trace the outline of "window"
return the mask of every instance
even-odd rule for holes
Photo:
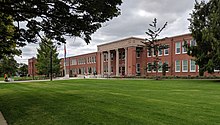
[[[154,49],[152,49],[152,55],[155,56],[156,56],[156,51],[155,53]]]
[[[184,47],[185,42],[183,40],[182,45],[182,53],[187,53],[186,47]]]
[[[182,60],[182,72],[188,72],[188,60]]]
[[[158,56],[162,56],[163,52],[161,48],[158,52]]]
[[[122,58],[124,61],[125,57],[125,51],[123,51],[122,54]]]
[[[180,60],[176,60],[175,63],[175,72],[180,72]]]
[[[147,51],[147,56],[150,57],[151,57],[151,53],[149,48]]]
[[[113,62],[114,57],[113,53],[111,53],[111,59]]]
[[[140,73],[140,64],[137,63],[136,66],[136,72],[139,73]]]
[[[162,62],[159,62],[158,65],[158,72],[162,72]]]
[[[196,39],[195,41],[194,39],[190,41],[190,46],[196,46]]]
[[[152,63],[148,63],[147,70],[149,72],[151,72],[152,71],[151,64]]]
[[[71,61],[71,65],[77,65],[77,63],[76,59],[72,59]]]
[[[104,53],[104,62],[108,61],[108,57],[107,53]]]
[[[136,57],[139,58],[140,58],[140,50],[136,51]]]
[[[181,42],[177,42],[176,44],[175,42],[175,48],[176,46],[175,50],[176,54],[180,54],[180,50]]]
[[[111,71],[113,74],[113,66],[111,66]]]
[[[165,65],[166,63],[168,67],[169,67],[169,65],[168,61],[165,61]],[[167,68],[166,67],[166,72],[170,71],[169,70],[169,68]]]
[[[196,71],[196,67],[195,62],[194,60],[190,60],[190,72],[195,72]]]
[[[165,49],[164,50],[164,55],[169,55],[169,48]]]

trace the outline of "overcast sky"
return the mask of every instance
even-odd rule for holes
[[[67,38],[67,57],[72,56],[93,52],[97,51],[97,45],[133,36],[135,37],[146,38],[145,32],[149,27],[149,23],[151,23],[154,18],[157,18],[160,26],[162,26],[165,22],[169,22],[166,28],[161,34],[160,37],[168,37],[182,34],[189,33],[188,27],[190,22],[186,19],[190,18],[189,13],[191,13],[194,6],[194,0],[123,0],[121,7],[120,5],[121,11],[121,15],[106,23],[92,36],[92,42],[88,45],[82,40],[79,38]],[[37,44],[30,44],[22,48],[22,56],[14,58],[19,62],[26,63],[27,65],[27,60],[32,57],[36,57],[37,50],[38,46]],[[63,58],[63,45],[58,48],[59,58]]]

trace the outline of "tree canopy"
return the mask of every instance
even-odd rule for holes
[[[16,73],[18,66],[17,62],[14,58],[13,56],[5,56],[7,57],[3,57],[0,61],[0,73],[2,77],[4,74],[8,74],[9,76],[13,75],[13,77]]]
[[[122,4],[122,0],[0,0],[0,13],[11,15],[14,21],[17,22],[16,28],[19,33],[20,37],[20,41],[36,42],[36,36],[40,36],[40,32],[44,33],[47,38],[54,39],[61,42],[65,42],[65,36],[71,36],[80,37],[84,39],[86,43],[89,43],[91,39],[91,34],[101,27],[101,23],[105,22],[120,14],[118,6]],[[26,22],[26,28],[20,26],[20,22]]]
[[[10,15],[6,14],[0,12],[0,59],[1,59],[5,56],[18,55],[22,52],[21,51],[16,49],[16,45],[23,46],[23,44],[17,43],[17,35],[15,31],[16,30],[14,25],[13,22],[12,17]]]
[[[191,46],[193,47],[188,46],[188,54],[194,57],[196,62],[199,66],[200,75],[203,75],[204,72],[207,71],[210,73],[213,73],[215,69],[220,69],[220,35],[219,31],[220,27],[220,0],[211,0],[208,2],[197,2],[197,0],[192,13],[191,12],[190,24],[189,28],[192,33],[193,38],[196,40],[197,46]]]
[[[37,70],[39,75],[47,75],[49,77],[50,72],[51,70],[51,66],[50,68],[51,64],[50,60],[51,58],[51,53],[52,55],[52,73],[55,74],[59,74],[60,70],[60,60],[58,58],[57,47],[54,45],[53,45],[52,41],[46,38],[42,39],[42,41],[39,46],[40,48],[36,51],[38,52],[37,57],[37,65],[36,63]]]

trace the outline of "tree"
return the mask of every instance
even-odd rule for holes
[[[0,13],[3,13],[12,17],[12,20],[16,22],[15,26],[17,34],[19,32],[19,40],[21,43],[25,43],[25,41],[30,42],[37,42],[37,36],[40,37],[42,32],[48,39],[55,40],[62,42],[65,42],[65,36],[69,36],[80,37],[84,39],[87,44],[91,41],[91,36],[95,31],[101,27],[101,24],[119,15],[121,10],[117,7],[122,4],[122,0],[63,0],[0,0]],[[22,27],[21,23],[26,24],[26,26]]]
[[[17,62],[14,58],[13,56],[6,56],[8,57],[3,57],[0,61],[0,70],[2,77],[4,74],[8,74],[10,76],[14,76],[16,73],[18,67]]]
[[[185,45],[188,49],[188,54],[191,56],[195,57],[196,64],[200,65],[199,66],[199,75],[203,75],[205,71],[208,71],[209,73],[213,73],[215,68],[216,69],[220,69],[220,36],[219,32],[220,26],[220,0],[211,0],[207,3],[203,1],[199,3],[197,0],[192,13],[191,12],[190,24],[189,28],[192,33],[193,38],[196,40],[197,45],[195,46]]]
[[[169,69],[170,68],[167,63],[163,63],[162,66],[162,72],[163,76],[166,76],[166,73]]]
[[[52,74],[54,74],[58,75],[60,71],[60,60],[58,58],[57,48],[53,43],[52,41],[46,38],[45,37],[39,45],[39,47],[41,48],[37,49],[38,54],[37,55],[37,62],[36,67],[39,75],[47,75],[49,77],[51,69],[51,59],[50,61],[51,57],[51,53],[52,55]]]
[[[18,70],[18,74],[21,76],[27,76],[28,72],[28,65],[24,63],[19,63]]]
[[[21,54],[21,51],[17,49],[16,48],[17,45],[22,46],[24,45],[20,43],[17,43],[17,35],[15,31],[16,30],[14,25],[13,22],[12,17],[10,15],[2,13],[1,11],[0,13],[0,47],[1,45],[0,50],[0,58],[1,60],[4,56],[8,56],[19,55]]]
[[[159,39],[156,38],[159,36],[159,35],[167,25],[167,22],[164,24],[162,28],[158,28],[157,25],[157,19],[155,18],[152,23],[153,24],[149,24],[150,28],[151,27],[146,33],[149,37],[148,39],[147,37],[145,42],[143,42],[145,45],[149,53],[152,54],[152,52],[153,52],[155,56],[154,61],[155,62],[151,65],[147,65],[151,67],[149,68],[152,69],[156,71],[156,78],[158,81],[158,69],[162,67],[159,64],[160,58],[158,56],[158,52],[164,50],[162,49],[166,49],[170,46],[163,44],[159,43]]]

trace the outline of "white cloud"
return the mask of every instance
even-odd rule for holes
[[[167,37],[185,33],[190,32],[188,31],[189,21],[186,19],[189,18],[189,13],[191,13],[194,5],[194,0],[184,0],[180,1],[174,0],[123,0],[122,6],[120,6],[121,10],[121,15],[108,22],[104,23],[102,28],[92,35],[92,41],[88,46],[82,39],[73,37],[71,38],[67,38],[67,56],[73,56],[86,53],[95,52],[97,45],[132,36],[136,36],[146,38],[145,32],[149,27],[149,23],[151,23],[154,17],[158,19],[158,25],[162,26],[166,22],[168,22],[168,25],[164,31],[162,32],[161,37]],[[27,62],[27,59],[36,56],[36,45],[30,44],[23,48],[22,58],[15,57],[20,62]],[[61,59],[63,56],[63,45],[58,48],[59,56]]]

